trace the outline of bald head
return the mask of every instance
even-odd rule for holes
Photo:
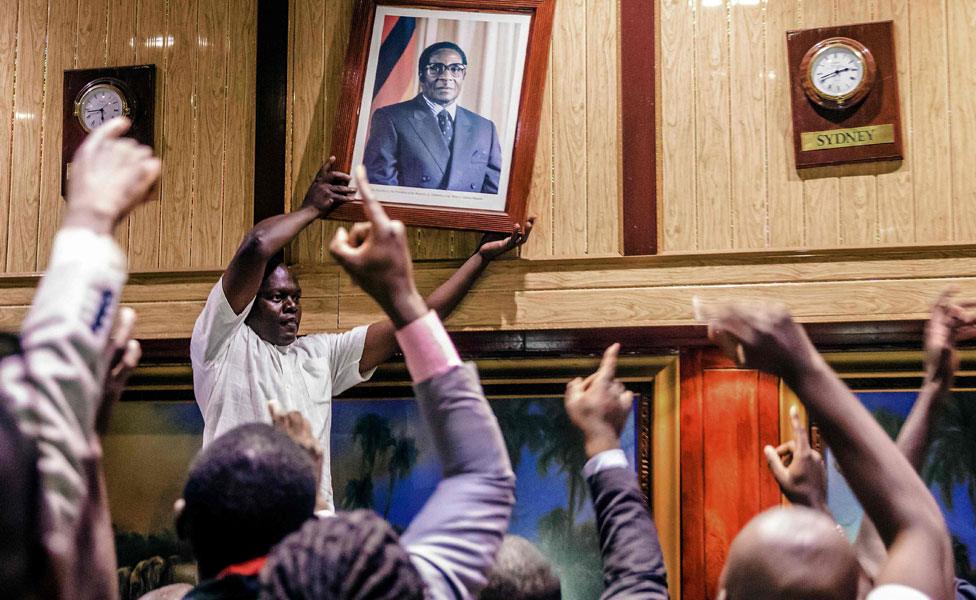
[[[846,539],[838,533],[832,520],[822,513],[803,507],[770,509],[753,518],[737,536],[731,545],[720,583],[726,600],[750,599],[755,600],[853,600],[857,597],[859,568],[854,552]]]

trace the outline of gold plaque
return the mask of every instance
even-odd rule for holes
[[[801,145],[802,151],[811,151],[889,143],[894,143],[894,126],[889,124],[871,126],[801,133]]]

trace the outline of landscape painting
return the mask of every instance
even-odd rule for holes
[[[976,452],[976,392],[957,392],[944,409],[940,420],[933,426],[928,456],[921,474],[943,512],[952,538],[957,576],[972,581],[976,578]],[[909,391],[867,392],[857,392],[858,397],[892,438],[896,437],[917,398],[917,392]],[[836,519],[844,528],[850,538],[854,539],[860,526],[863,511],[841,474],[832,455],[828,451],[828,503]]]
[[[560,571],[564,599],[588,600],[599,597],[602,590],[602,574],[595,518],[581,471],[586,459],[581,436],[566,415],[561,397],[494,399],[490,403],[499,421],[517,478],[515,509],[509,531],[535,542]],[[336,400],[333,410],[332,461],[334,490],[338,509],[372,508],[402,531],[432,493],[442,472],[414,399],[395,400]],[[632,466],[635,458],[635,416],[632,412],[623,435],[623,448]]]

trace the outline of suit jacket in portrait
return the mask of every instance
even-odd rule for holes
[[[603,566],[604,591],[600,600],[639,598],[643,600],[664,600],[669,599],[666,572],[657,532],[637,482],[636,475],[628,468],[610,468],[598,472],[588,478],[599,533]]]
[[[442,134],[435,115],[419,93],[414,99],[377,109],[373,115],[363,160],[369,181],[375,184],[497,194],[501,167],[501,151],[494,122],[461,107],[457,107],[454,126],[453,148],[449,147]]]

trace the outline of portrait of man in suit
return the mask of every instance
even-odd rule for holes
[[[441,41],[430,45],[423,50],[418,61],[419,93],[412,99],[379,108],[373,113],[363,157],[369,181],[374,184],[492,194],[498,194],[502,164],[502,154],[495,123],[458,104],[469,66],[465,52],[454,42]]]

